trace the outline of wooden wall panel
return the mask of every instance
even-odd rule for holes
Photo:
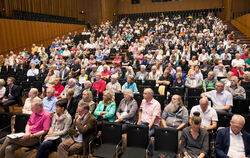
[[[13,15],[12,11],[15,10],[25,11],[30,12],[40,13],[52,15],[63,16],[68,17],[79,18],[83,19],[79,12],[83,10],[87,11],[86,10],[89,6],[82,5],[85,3],[92,3],[91,1],[87,0],[0,0],[3,1],[3,6],[6,10],[6,16],[10,17]],[[95,9],[95,6],[92,6],[91,10]],[[94,0],[95,3],[96,0]]]
[[[140,3],[141,4],[131,4],[131,0],[119,0],[118,5],[118,10],[119,14],[131,14],[135,13],[152,12],[159,12],[170,11],[187,10],[204,9],[217,8],[221,8],[222,6],[222,0],[183,0],[179,2],[152,2],[152,0],[141,0]]]
[[[118,15],[118,1],[116,0],[102,0],[102,21],[108,21],[106,20],[112,21],[116,20],[117,13]],[[116,16],[115,15],[114,17],[114,12],[116,15]]]
[[[30,48],[33,42],[34,43],[45,43],[49,41],[51,42],[55,37],[60,36],[60,37],[65,34],[68,34],[68,32],[81,31],[86,27],[82,25],[65,24],[57,23],[36,22],[32,21],[15,20],[5,19],[0,19],[0,33],[1,37],[0,44],[0,50],[1,54],[4,53],[8,52],[8,50],[21,50],[26,47],[26,48]]]

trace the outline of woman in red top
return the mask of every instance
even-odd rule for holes
[[[93,85],[92,87],[97,90],[97,94],[98,96],[100,91],[101,92],[105,91],[106,87],[106,82],[105,81],[101,79],[101,75],[102,74],[98,73],[96,75],[96,80]]]
[[[119,54],[120,53],[116,53],[116,55],[112,62],[113,64],[117,64],[120,68],[122,61],[122,60]]]
[[[243,71],[241,67],[242,66],[238,66],[236,67],[231,69],[231,70],[234,74],[234,76],[239,77],[243,77]]]
[[[108,71],[108,66],[106,65],[103,66],[103,71],[101,73],[101,78],[105,80],[109,79],[111,75],[111,73],[109,69]]]

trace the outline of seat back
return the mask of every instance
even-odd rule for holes
[[[134,94],[134,98],[137,102],[137,103],[140,108],[141,103],[143,99],[143,95],[141,94]]]
[[[217,113],[218,115],[218,122],[217,127],[226,127],[230,126],[230,121],[232,117],[232,114],[228,113]]]
[[[123,93],[115,93],[115,101],[118,108],[119,105],[121,100],[124,98]]]
[[[202,92],[202,88],[187,88],[187,91],[188,97],[193,97],[191,96],[195,97],[199,97]]]
[[[137,86],[142,85],[142,80],[135,80],[135,82]]]
[[[199,103],[200,97],[188,97],[187,100],[188,101],[187,108],[189,110],[191,110],[193,106],[198,105],[199,105]]]
[[[24,132],[25,132],[25,127],[29,119],[30,115],[28,114],[16,114],[15,118],[15,122],[14,127],[15,133]]]
[[[161,105],[161,110],[164,110],[166,104],[165,103],[166,97],[164,95],[160,95],[156,94],[158,95],[154,95],[154,97]]]
[[[245,119],[245,121],[244,130],[249,133],[250,133],[250,115],[243,115]]]
[[[170,91],[170,95],[175,95],[176,94],[182,96],[184,96],[185,90],[184,88],[171,88]]]
[[[0,112],[0,133],[3,132],[6,133],[11,133],[11,120],[12,114],[10,113]],[[6,136],[1,134],[0,134],[1,136],[2,137]]]
[[[34,88],[37,88],[40,93],[42,92],[42,90],[43,82],[41,81],[33,81],[32,85],[30,85]]]
[[[144,83],[144,85],[148,85],[152,87],[155,87],[156,85],[156,80],[145,80]]]
[[[127,134],[127,147],[137,147],[146,149],[148,145],[149,141],[148,138],[149,140],[149,131],[148,126],[139,125],[135,125],[132,124],[128,125]]]
[[[122,137],[121,134],[122,136],[122,124],[119,123],[103,122],[102,127],[102,133],[101,137],[103,145],[104,144],[118,144]]]
[[[248,114],[249,112],[249,99],[233,99],[233,104],[232,111],[233,113],[242,114]]]
[[[177,154],[178,150],[178,131],[176,129],[172,128],[156,128],[155,131],[155,149],[157,151],[172,152]]]

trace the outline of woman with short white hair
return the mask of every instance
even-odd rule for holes
[[[38,96],[38,89],[36,88],[31,88],[28,94],[29,97],[25,100],[25,103],[23,107],[22,112],[25,114],[32,114],[31,106],[31,102],[35,99],[40,99]]]
[[[128,124],[133,124],[137,122],[136,111],[137,113],[138,106],[136,100],[134,99],[134,95],[132,90],[130,89],[126,89],[123,93],[124,97],[121,101],[118,108],[116,113],[117,119],[116,118],[115,122],[120,122]],[[126,125],[123,125],[123,130],[126,130]]]

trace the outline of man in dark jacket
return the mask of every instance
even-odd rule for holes
[[[16,85],[14,85],[15,79],[12,77],[8,77],[7,81],[7,85],[5,95],[3,100],[1,102],[0,100],[0,105],[4,107],[5,112],[9,112],[9,106],[16,104],[21,105],[22,105],[22,102],[20,92],[20,88]]]
[[[215,151],[217,158],[243,158],[250,157],[250,134],[244,131],[241,131],[245,123],[245,120],[243,116],[239,115],[234,115],[231,120],[230,123],[230,127],[225,128],[220,130],[219,131],[216,138]]]

